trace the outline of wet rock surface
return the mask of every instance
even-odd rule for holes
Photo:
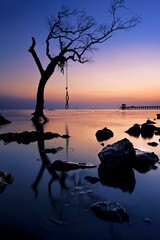
[[[120,223],[124,222],[129,221],[129,217],[125,209],[119,204],[115,202],[109,201],[105,202],[100,202],[94,203],[91,207],[92,211],[93,210],[97,217],[101,218],[102,219],[113,221],[119,222]]]
[[[116,175],[116,179],[119,176],[125,176],[129,171],[129,170],[133,168],[142,173],[144,173],[150,170],[151,169],[156,169],[155,164],[155,163],[159,161],[158,157],[155,153],[151,152],[142,151],[138,149],[134,149],[134,148],[131,142],[127,139],[122,139],[122,140],[115,143],[111,145],[108,145],[102,149],[100,153],[98,155],[100,159],[101,163],[99,172],[101,181],[109,184],[110,181],[112,185],[117,184],[119,183],[114,182],[114,178]],[[101,171],[104,169],[106,171]],[[133,182],[132,186],[134,184],[134,180]],[[111,176],[111,178],[108,177]],[[105,177],[106,174],[106,179]]]
[[[113,133],[110,129],[107,129],[106,127],[101,130],[98,130],[96,133],[97,142],[98,141],[102,141],[107,140],[112,137],[113,137],[114,134]]]
[[[3,125],[11,123],[12,122],[6,119],[0,114],[0,125]]]
[[[132,144],[129,140],[125,138],[111,145],[108,145],[101,150],[98,154],[98,156],[106,171],[110,174],[116,173],[123,169],[131,167],[133,165],[133,161],[135,158],[135,151]]]
[[[54,138],[61,137],[63,138],[64,136],[59,135],[58,133],[54,133],[50,132],[43,133],[36,131],[27,132],[29,131],[23,131],[25,132],[17,133],[11,133],[0,134],[0,140],[4,141],[5,145],[6,144],[13,142],[16,142],[20,144],[28,144],[32,142],[34,142],[40,140],[49,140]],[[65,138],[70,136],[66,135],[65,134]]]
[[[93,164],[79,163],[72,162],[57,160],[56,160],[49,166],[50,170],[63,171],[67,171],[80,169],[91,168],[93,168],[97,166]]]

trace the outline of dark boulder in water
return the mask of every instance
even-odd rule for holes
[[[144,123],[143,125],[142,123],[141,130],[141,134],[143,138],[152,138],[154,134],[154,132],[158,129],[153,125],[149,125],[151,124]]]
[[[155,162],[156,164],[159,160],[158,156],[153,152],[149,152],[138,150],[140,149],[135,149],[136,155],[136,156],[133,167],[134,169],[141,173],[144,173],[150,170],[150,169],[154,169]]]
[[[141,128],[140,128],[139,124],[134,124],[133,126],[126,131],[126,134],[127,132],[130,136],[139,137],[141,132]]]
[[[106,171],[110,174],[116,173],[120,171],[130,167],[133,165],[133,161],[135,158],[135,151],[132,144],[129,140],[125,138],[111,145],[108,145],[101,150],[98,154],[98,156]]]
[[[107,140],[112,137],[113,137],[114,134],[113,133],[110,129],[107,129],[106,127],[101,130],[98,130],[96,133],[97,142],[98,141],[102,141]]]
[[[12,122],[6,119],[0,114],[0,125],[3,125],[11,123]]]
[[[64,161],[59,160],[55,160],[49,167],[50,170],[53,171],[51,170],[62,171],[67,171],[80,169],[91,168],[93,168],[97,166],[93,164],[79,163]]]
[[[105,202],[100,202],[94,203],[91,207],[92,211],[93,210],[97,217],[101,218],[102,219],[113,221],[115,221],[119,223],[126,222],[126,221],[129,222],[129,217],[125,209],[119,204],[115,202],[109,201]]]

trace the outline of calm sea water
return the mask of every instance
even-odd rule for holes
[[[44,132],[56,132],[60,134],[68,134],[72,137],[68,139],[59,138],[45,141],[43,146],[36,142],[27,145],[15,143],[5,145],[1,140],[0,145],[0,171],[5,171],[14,175],[15,179],[12,185],[7,186],[4,192],[0,194],[0,229],[9,231],[18,232],[22,231],[31,234],[33,233],[45,240],[52,239],[72,239],[76,240],[83,239],[102,240],[106,239],[119,240],[151,239],[156,240],[160,239],[160,229],[159,225],[160,213],[160,174],[159,163],[156,164],[157,169],[142,173],[135,171],[123,183],[119,182],[110,182],[103,184],[99,182],[95,184],[88,183],[84,178],[86,175],[98,177],[98,169],[100,162],[97,154],[101,151],[102,147],[100,143],[96,140],[95,134],[97,130],[106,127],[110,129],[114,132],[114,137],[104,142],[104,145],[111,144],[126,137],[133,143],[134,147],[142,150],[153,151],[160,157],[160,146],[152,147],[147,144],[150,140],[159,143],[159,136],[155,136],[151,139],[135,138],[128,135],[125,131],[135,123],[143,124],[148,119],[153,120],[156,116],[157,111],[131,111],[109,110],[49,110],[45,112],[50,120],[44,127]],[[131,224],[125,223],[120,224],[102,220],[96,217],[90,208],[92,204],[98,201],[106,201],[108,200],[115,201],[125,207],[131,219]],[[41,154],[44,148],[62,147],[64,149],[55,154],[46,154],[45,157],[51,163],[56,159],[96,164],[96,168],[59,173],[55,176],[52,176],[46,167],[44,160]],[[25,111],[1,111],[2,115],[13,122],[11,124],[0,127],[0,133],[30,131],[36,130],[33,124],[30,120],[32,111]],[[144,221],[145,217],[152,219],[150,224]],[[160,127],[160,120],[156,120],[156,126]]]

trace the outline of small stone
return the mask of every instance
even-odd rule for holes
[[[46,153],[50,153],[54,154],[57,153],[57,149],[53,148],[51,149],[45,149],[44,152]]]
[[[146,218],[143,220],[147,223],[151,223],[151,219],[147,218]]]
[[[93,210],[97,217],[107,220],[114,221],[121,223],[127,221],[129,222],[129,217],[125,209],[119,204],[115,202],[109,201],[105,202],[100,202],[94,203],[91,207],[92,211]]]
[[[97,183],[99,180],[99,178],[90,176],[86,176],[84,179],[88,182],[92,183],[93,184]]]
[[[151,146],[156,147],[158,144],[159,143],[153,142],[148,142],[147,144]]]
[[[0,125],[3,125],[11,123],[12,122],[6,119],[0,114]]]

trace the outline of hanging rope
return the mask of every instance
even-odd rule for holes
[[[69,100],[68,87],[68,66],[66,61],[66,94],[65,99],[66,101],[65,105],[65,109],[68,109],[69,107]]]

